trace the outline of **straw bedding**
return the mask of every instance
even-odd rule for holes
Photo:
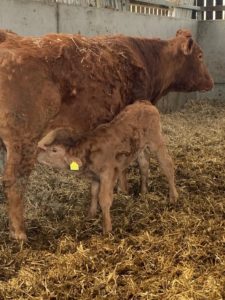
[[[176,166],[177,185],[180,196],[178,203],[174,205],[168,203],[168,188],[165,180],[160,173],[156,160],[152,156],[149,180],[149,193],[144,196],[139,195],[139,180],[138,169],[136,165],[131,166],[129,172],[130,195],[115,194],[113,206],[111,210],[113,223],[113,234],[102,237],[100,212],[96,219],[88,220],[86,215],[89,204],[89,182],[75,180],[72,173],[60,172],[38,165],[32,175],[26,197],[27,223],[29,242],[25,244],[12,241],[8,238],[7,220],[4,203],[1,196],[0,205],[0,231],[1,235],[0,252],[0,299],[132,299],[207,300],[225,299],[225,144],[225,104],[214,102],[190,102],[182,111],[162,116],[163,130],[168,140],[168,146]]]

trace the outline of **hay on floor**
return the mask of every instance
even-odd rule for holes
[[[225,299],[225,103],[191,102],[180,112],[162,116],[163,130],[168,140],[168,146],[176,166],[177,185],[180,196],[178,203],[174,205],[168,203],[168,187],[158,168],[155,158],[151,157],[151,165],[148,194],[142,197],[138,193],[139,178],[137,166],[131,166],[129,174],[130,196],[115,194],[113,206],[111,210],[113,222],[113,234],[103,237],[101,226],[101,213],[96,219],[88,220],[86,214],[89,204],[89,184],[84,181],[77,181],[71,173],[64,173],[38,166],[33,172],[26,198],[26,211],[29,242],[25,244],[19,244],[9,239],[4,201],[0,201],[0,229],[1,233],[0,254],[0,299],[111,299],[121,299],[218,300]]]

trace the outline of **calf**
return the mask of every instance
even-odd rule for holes
[[[62,169],[77,168],[77,174],[84,174],[92,180],[91,189],[92,200],[89,215],[93,217],[96,213],[97,209],[97,203],[99,202],[103,215],[103,234],[112,230],[110,211],[113,199],[113,189],[117,180],[120,175],[129,165],[132,161],[138,157],[144,169],[146,161],[143,151],[147,148],[156,153],[163,172],[168,180],[170,192],[170,200],[174,202],[178,196],[174,181],[174,169],[172,160],[168,153],[162,137],[158,110],[147,101],[141,101],[128,106],[114,119],[109,123],[97,127],[96,129],[82,137],[74,137],[72,129],[59,128],[50,132],[41,142],[39,146],[41,149],[38,155],[38,161],[42,163]]]

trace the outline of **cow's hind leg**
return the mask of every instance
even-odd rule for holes
[[[3,178],[3,187],[8,203],[9,222],[10,230],[12,237],[19,240],[25,240],[27,239],[25,231],[24,222],[24,206],[23,197],[29,176],[32,170],[35,160],[36,143],[31,144],[30,146],[20,141],[14,141],[6,143],[7,153],[7,158]]]

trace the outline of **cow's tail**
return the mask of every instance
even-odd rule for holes
[[[1,181],[4,170],[6,159],[6,148],[4,143],[2,139],[0,137],[0,179]]]

